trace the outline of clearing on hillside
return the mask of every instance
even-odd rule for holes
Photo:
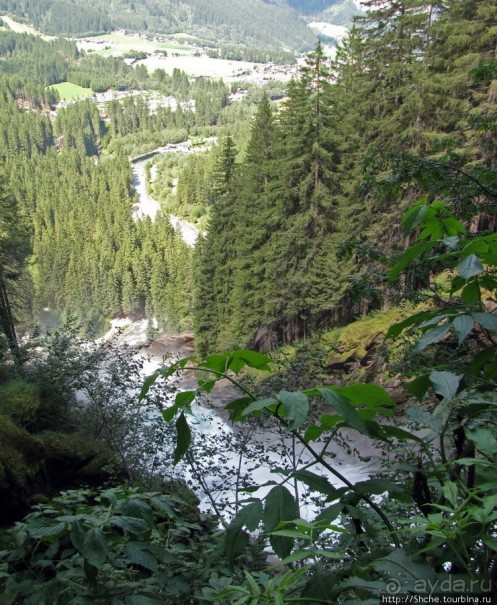
[[[84,88],[78,85],[67,82],[63,82],[49,87],[56,90],[57,90],[62,101],[68,101],[88,97],[94,96],[94,91],[89,88]]]

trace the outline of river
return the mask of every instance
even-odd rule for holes
[[[229,517],[236,499],[236,487],[243,485],[249,488],[260,486],[256,492],[242,492],[240,498],[265,495],[275,482],[281,482],[283,476],[275,469],[289,470],[295,465],[301,468],[311,462],[311,458],[304,448],[294,443],[291,435],[278,429],[267,421],[263,424],[257,421],[231,424],[224,405],[242,395],[229,381],[220,381],[210,395],[195,402],[191,407],[191,414],[187,414],[187,420],[192,430],[193,439],[192,456],[173,469],[171,446],[155,455],[152,463],[156,476],[184,478],[193,488],[201,500],[201,510],[216,512]],[[178,358],[189,356],[194,353],[192,336],[188,334],[178,335],[158,334],[151,343],[147,343],[147,321],[116,320],[113,324],[113,329],[120,329],[117,344],[133,346],[145,360],[143,366],[143,379],[165,363],[163,358],[168,358],[167,364]],[[338,445],[330,447],[330,461],[351,482],[363,480],[375,468],[366,463],[358,463],[353,447],[360,449],[361,456],[374,456],[374,447],[367,439],[350,431],[346,436],[348,443],[353,444],[348,452]],[[174,386],[167,401],[172,401],[176,390],[188,390],[197,387],[194,372],[188,370]],[[300,485],[299,492],[302,518],[311,519],[318,509],[317,504],[308,498],[300,499],[304,491]],[[311,471],[325,475],[332,484],[338,487],[342,484],[317,464]],[[150,422],[162,421],[157,410]],[[294,485],[287,484],[291,492],[295,489]],[[165,383],[162,388],[168,390],[171,386]]]
[[[145,217],[150,217],[153,221],[157,215],[161,210],[161,204],[149,194],[147,187],[146,168],[151,158],[155,155],[170,153],[180,153],[187,154],[198,153],[207,150],[209,146],[192,147],[188,141],[176,144],[169,144],[158,148],[145,155],[146,159],[136,161],[132,161],[133,179],[133,183],[138,197],[138,202],[134,205],[132,210],[134,219],[138,220]],[[170,213],[168,217],[174,229],[179,232],[184,242],[189,246],[193,247],[200,233],[196,226],[189,222]],[[217,139],[212,138],[205,140],[209,144],[214,143]]]
[[[227,403],[242,394],[227,381],[220,381],[212,393],[193,404],[188,419],[193,435],[193,456],[174,470],[193,486],[201,501],[201,508],[222,513],[233,509],[227,502],[236,502],[236,485],[260,486],[256,494],[262,496],[277,482],[281,482],[282,476],[274,469],[290,469],[295,465],[301,468],[312,461],[308,453],[302,446],[297,446],[290,435],[274,427],[254,422],[235,426],[229,423],[228,415],[224,408]],[[145,359],[143,366],[143,378],[165,363],[163,359],[184,357],[194,354],[193,337],[189,335],[168,335],[160,332],[151,343],[147,343],[147,321],[115,320],[113,330],[120,329],[120,342],[137,348]],[[147,192],[146,166],[153,155],[167,153],[193,153],[199,151],[187,142],[159,147],[141,160],[133,162],[133,180],[139,201],[133,208],[134,220],[149,217],[153,220],[161,210],[160,203]],[[365,463],[359,465],[354,447],[360,449],[361,456],[374,458],[375,449],[367,439],[352,433],[345,437],[354,445],[346,450],[338,445],[330,448],[330,458],[341,474],[353,482],[365,479],[373,469]],[[194,225],[174,215],[169,215],[170,222],[189,246],[194,246],[200,232]],[[171,477],[171,451],[162,453],[153,463],[155,471]],[[194,389],[196,385],[192,372],[187,372],[175,388],[182,390]],[[311,518],[317,509],[311,500],[303,500],[300,515],[305,518]],[[341,482],[317,465],[312,471],[325,475],[333,485],[340,486]],[[245,496],[255,494],[247,492]]]

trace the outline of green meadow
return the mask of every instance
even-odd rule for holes
[[[52,86],[50,88],[57,90],[59,94],[61,100],[66,101],[93,96],[94,92],[91,88],[84,88],[78,85],[67,82],[63,82]]]

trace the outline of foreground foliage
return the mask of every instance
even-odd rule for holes
[[[225,378],[237,385],[244,395],[226,406],[232,421],[241,422],[254,415],[265,423],[275,419],[310,454],[311,462],[273,470],[281,479],[267,483],[264,498],[253,494],[262,485],[244,486],[241,497],[243,504],[226,531],[225,549],[233,564],[249,540],[249,532],[262,531],[283,565],[312,574],[297,591],[300,599],[329,603],[365,602],[393,586],[397,592],[421,593],[449,585],[452,592],[488,593],[494,585],[493,571],[497,548],[495,537],[497,519],[496,418],[497,319],[483,303],[487,292],[496,290],[497,234],[472,234],[451,213],[448,203],[416,204],[403,218],[406,233],[418,229],[420,241],[407,249],[390,272],[391,283],[408,269],[448,276],[447,299],[437,291],[432,309],[413,314],[390,328],[388,336],[395,337],[409,330],[414,338],[414,354],[422,353],[431,359],[431,369],[408,377],[407,389],[420,403],[409,405],[402,420],[395,420],[394,405],[388,394],[375,384],[356,384],[340,387],[326,386],[294,391],[283,390],[261,400],[234,377],[247,368],[271,370],[271,359],[255,351],[235,350],[223,355],[211,355],[202,360],[190,357],[157,371],[143,384],[142,397],[160,376],[166,379],[178,370],[190,371],[192,362],[202,377],[195,390],[177,393],[174,404],[162,411],[165,421],[175,421],[178,437],[174,458],[175,464],[188,452],[191,436],[188,420],[191,404],[199,394],[211,391],[218,380]],[[396,454],[388,460],[379,460],[377,469],[362,481],[351,482],[334,462],[331,446],[343,430],[370,438]],[[239,602],[267,603],[266,580],[247,576],[245,584],[224,589],[219,596]],[[319,512],[311,521],[300,518],[298,493],[305,487],[320,494]],[[441,353],[446,348],[457,348],[459,359],[457,374],[453,355],[448,368]],[[296,573],[291,580],[294,590],[302,584],[302,576]]]
[[[0,551],[0,602],[4,605],[18,602],[40,605],[100,603],[118,605],[143,605],[203,602],[202,591],[220,575],[228,575],[229,569],[221,554],[221,537],[212,520],[198,515],[194,506],[177,497],[158,493],[140,493],[126,486],[96,492],[88,490],[63,492],[48,505],[40,505],[20,523],[14,527],[15,543],[8,542],[9,550]]]

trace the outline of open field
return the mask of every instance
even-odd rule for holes
[[[103,55],[124,54],[133,51],[138,51],[150,53],[158,51],[164,51],[178,53],[189,53],[193,51],[192,47],[175,43],[143,38],[138,35],[127,35],[118,32],[114,32],[110,34],[77,40],[76,42],[79,49],[97,53]]]
[[[84,88],[80,86],[67,82],[63,82],[49,87],[58,91],[61,101],[68,101],[81,98],[93,96],[95,92],[89,88]]]

